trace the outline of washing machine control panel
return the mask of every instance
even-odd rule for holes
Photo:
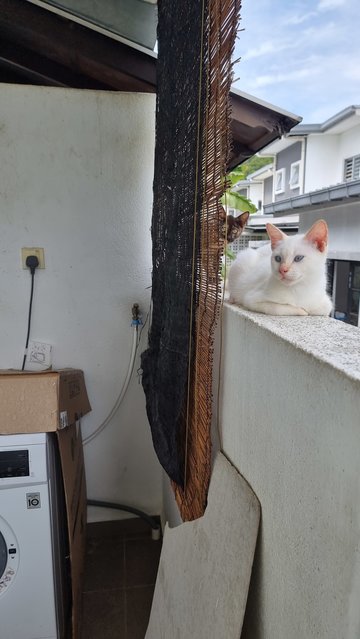
[[[11,486],[25,486],[33,484],[47,483],[47,455],[46,434],[35,433],[30,435],[0,435],[0,489],[7,489]]]
[[[29,467],[29,451],[25,449],[23,450],[14,450],[0,451],[0,478],[9,478],[29,476],[30,472]]]

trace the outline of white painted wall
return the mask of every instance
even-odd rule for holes
[[[344,181],[344,159],[360,154],[360,124],[344,132],[334,135],[327,133],[319,135],[309,135],[307,138],[305,186],[305,193],[337,184]]]
[[[329,249],[328,256],[332,259],[360,260],[360,203],[355,201],[350,203],[340,203],[336,206],[324,208],[318,208],[314,211],[310,208],[309,210],[300,212],[299,217],[299,232],[303,233],[307,231],[316,220],[321,219],[325,219],[329,228]]]
[[[352,128],[345,132],[340,136],[339,149],[339,157],[341,160],[342,168],[342,178],[343,180],[344,160],[347,158],[360,154],[360,124],[357,126]]]
[[[360,477],[359,473],[360,443],[359,417],[360,413],[360,332],[355,328],[327,318],[275,318],[250,313],[224,305],[220,407],[220,425],[225,453],[250,484],[260,500],[262,511],[262,522],[242,639],[311,639],[320,638],[353,639],[360,636]]]
[[[263,182],[257,183],[258,182],[254,182],[249,184],[249,198],[253,204],[257,207],[260,200],[263,203]],[[259,212],[262,213],[262,206]]]
[[[147,95],[2,85],[0,107],[0,318],[0,368],[20,368],[25,343],[30,286],[30,274],[20,268],[20,250],[22,246],[39,246],[45,249],[46,270],[36,272],[31,338],[53,344],[53,367],[77,367],[83,369],[93,411],[83,419],[84,435],[90,434],[110,411],[122,385],[129,363],[133,330],[130,326],[132,303],[139,302],[145,318],[149,307],[151,275],[151,225],[155,96]],[[144,395],[135,373],[122,406],[105,431],[85,448],[88,497],[122,502],[155,514],[161,511],[161,471],[153,450],[144,405]],[[89,518],[116,518],[117,512],[99,510]],[[140,351],[146,347],[145,330]]]
[[[339,169],[339,136],[322,134],[317,136],[316,134],[307,136],[305,162],[305,185],[304,192],[306,193],[333,185],[342,181]]]

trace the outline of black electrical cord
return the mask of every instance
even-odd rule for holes
[[[120,510],[134,514],[139,517],[146,521],[154,531],[160,531],[160,526],[154,518],[142,511],[132,507],[121,504],[110,502],[88,499],[87,501],[87,505],[100,507]]]
[[[31,324],[32,308],[34,288],[34,282],[35,270],[39,265],[39,261],[36,255],[31,255],[26,258],[26,266],[30,269],[31,277],[31,288],[29,308],[28,319],[28,324],[26,341],[23,362],[21,371],[25,370],[25,365],[27,356],[27,352],[29,341]]]

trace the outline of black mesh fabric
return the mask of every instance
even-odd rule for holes
[[[143,384],[155,450],[162,465],[170,477],[181,516],[185,521],[201,517],[206,507],[211,465],[212,383],[215,326],[221,305],[222,287],[219,270],[224,243],[224,221],[226,216],[220,202],[226,183],[226,168],[230,151],[229,129],[230,115],[229,100],[232,72],[231,62],[239,18],[240,0],[160,0],[158,38],[159,49],[153,217],[152,222],[153,260],[152,295],[153,309],[148,348],[142,355]]]
[[[151,428],[154,446],[160,462],[171,479],[182,487],[184,480],[184,453],[181,441],[184,408],[187,394],[189,355],[193,350],[190,340],[194,339],[194,315],[191,311],[196,305],[199,264],[199,212],[202,206],[202,130],[206,99],[206,86],[204,68],[206,61],[206,50],[203,46],[207,3],[197,0],[159,0],[156,127],[155,168],[152,230],[153,254],[152,297],[153,309],[148,348],[142,355],[142,382],[146,397],[147,413]]]

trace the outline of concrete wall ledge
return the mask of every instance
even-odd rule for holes
[[[248,311],[235,305],[225,303],[224,307],[230,311],[241,316],[244,320],[254,324],[268,331],[299,349],[311,355],[321,362],[327,364],[353,380],[360,381],[360,329],[340,321],[323,317],[282,317],[265,315]]]
[[[216,414],[223,452],[250,484],[261,504],[262,516],[242,639],[353,639],[360,636],[360,385],[360,330],[336,320],[313,317],[274,317],[249,312],[226,303],[223,308],[221,338],[216,341],[217,350],[221,346],[220,387],[214,395],[218,400]]]

